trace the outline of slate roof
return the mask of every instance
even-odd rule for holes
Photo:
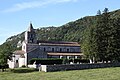
[[[58,41],[38,41],[37,43],[40,45],[44,45],[48,46],[46,45],[51,46],[79,46],[81,45],[76,42],[70,42]]]

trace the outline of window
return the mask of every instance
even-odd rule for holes
[[[62,48],[60,48],[60,52],[62,52]]]
[[[67,52],[69,52],[69,49],[67,49]]]
[[[25,45],[23,48],[25,49]]]
[[[46,48],[44,48],[44,51],[46,51]]]
[[[16,63],[18,63],[18,60],[16,60]]]
[[[54,48],[52,48],[52,52],[54,52]]]

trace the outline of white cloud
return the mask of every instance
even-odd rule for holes
[[[79,0],[45,0],[41,1],[39,0],[35,0],[37,1],[28,2],[24,2],[15,4],[10,8],[4,10],[3,12],[14,12],[23,10],[31,8],[35,8],[47,5],[52,4],[64,3],[69,2],[76,2]]]

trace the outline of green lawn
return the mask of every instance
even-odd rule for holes
[[[18,72],[20,71],[16,72],[0,72],[0,80],[120,80],[120,67],[115,67],[117,68],[107,68],[95,69],[79,70],[68,71],[52,72],[46,72],[48,73],[42,72],[37,72],[39,71],[24,73],[26,72]]]

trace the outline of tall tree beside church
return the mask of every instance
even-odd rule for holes
[[[90,59],[94,60],[94,59],[102,61],[120,61],[120,45],[119,47],[120,43],[120,18],[118,18],[114,19],[110,18],[108,11],[108,10],[106,7],[103,12],[103,14],[99,13],[97,15],[97,24],[96,22],[95,27],[93,26],[91,27],[90,25],[85,31],[84,36],[82,42],[82,49],[84,54]]]
[[[115,19],[111,20],[111,24],[112,23],[110,27],[111,32],[109,32],[109,36],[108,45],[108,50],[107,50],[109,54],[109,57],[111,61],[120,61],[120,18]]]
[[[87,27],[86,31],[85,29],[84,31],[84,35],[82,41],[82,46],[81,44],[82,50],[82,51],[85,55],[90,61],[90,63],[95,63],[96,59],[97,61],[97,56],[95,52],[96,48],[95,46],[96,46],[95,40],[95,36],[93,35],[94,33],[94,26],[90,26],[92,27]]]
[[[93,26],[91,27],[90,25],[87,30],[86,28],[86,32],[83,39],[82,48],[84,54],[88,56],[89,56],[90,59],[94,58],[97,59],[99,58],[99,60],[104,60],[102,61],[108,60],[108,50],[107,52],[108,48],[108,41],[109,25],[109,19],[108,10],[109,9],[105,8],[102,15],[101,14],[100,9],[97,13],[97,24],[96,22],[95,27]],[[94,59],[93,60],[94,62]]]
[[[110,25],[110,22],[108,21],[110,21],[108,12],[108,8],[105,8],[103,12],[103,14],[98,16],[97,23],[95,29],[95,35],[94,33],[96,41],[96,47],[97,45],[96,50],[96,52],[100,60],[104,61],[108,60],[108,54],[109,56],[108,49],[108,43],[109,35],[108,37],[110,30],[109,31],[110,27],[109,29]]]

